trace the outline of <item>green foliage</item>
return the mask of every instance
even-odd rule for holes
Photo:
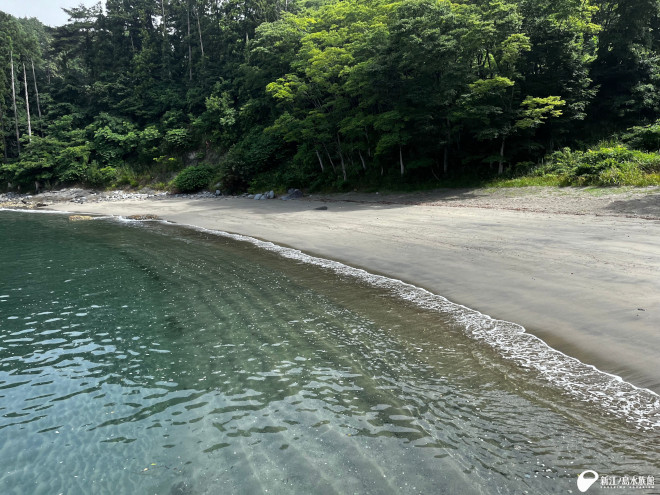
[[[234,192],[271,181],[284,187],[346,188],[389,183],[410,187],[439,178],[446,183],[490,179],[496,172],[510,179],[525,173],[520,163],[536,163],[551,150],[620,135],[627,148],[554,154],[547,172],[570,183],[639,183],[655,173],[652,159],[626,153],[660,150],[660,8],[656,0],[464,0],[290,0],[283,2],[228,0],[222,2],[137,0],[69,9],[70,23],[51,29],[34,20],[19,20],[0,12],[0,179],[18,184],[83,182],[100,187],[165,182],[193,156],[218,165],[217,178],[226,190]],[[26,65],[33,138],[28,138],[26,99],[23,88],[22,64]],[[10,81],[13,61],[17,86],[15,113]],[[37,87],[43,116],[36,114]]]
[[[185,169],[178,174],[172,182],[172,184],[176,190],[182,193],[186,193],[195,192],[208,187],[213,175],[213,171],[209,168],[205,166],[193,166]]]
[[[189,133],[187,129],[183,128],[177,128],[169,130],[165,133],[164,139],[167,146],[170,151],[182,151],[186,149],[189,145]]]
[[[625,143],[632,148],[644,151],[652,152],[652,151],[660,153],[660,120],[652,124],[644,126],[636,126],[631,128],[622,138]]]
[[[619,185],[646,185],[648,181],[648,175],[660,173],[660,153],[646,153],[620,145],[612,147],[602,147],[585,151],[573,151],[567,148],[554,153],[549,157],[550,162],[536,171],[536,175],[558,177],[563,185],[575,185],[579,186],[592,185],[608,186]]]
[[[112,184],[114,184],[118,176],[118,172],[116,168],[109,166],[99,168],[95,162],[87,171],[85,182],[92,187],[97,188],[106,188]]]

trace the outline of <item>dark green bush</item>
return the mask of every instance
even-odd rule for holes
[[[173,185],[175,189],[182,193],[195,192],[208,187],[209,184],[213,176],[213,172],[210,168],[203,166],[193,166],[185,169],[178,174],[173,181]]]

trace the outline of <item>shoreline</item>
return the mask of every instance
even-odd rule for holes
[[[446,198],[430,198],[428,193],[405,195],[377,195],[343,194],[293,201],[258,201],[242,198],[156,198],[80,204],[71,202],[47,206],[53,211],[123,216],[151,214],[178,224],[250,236],[409,283],[500,320],[515,322],[559,351],[640,387],[660,392],[660,191],[652,190],[633,198],[613,199],[621,203],[638,201],[643,205],[643,212],[616,211],[600,216],[598,211],[549,211],[548,205],[576,210],[561,194],[543,198],[545,192],[519,193],[518,198],[506,198],[510,191],[454,201]],[[327,211],[315,210],[321,205],[329,207]],[[534,203],[534,194],[544,200]]]

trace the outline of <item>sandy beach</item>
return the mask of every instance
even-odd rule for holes
[[[169,197],[134,200],[48,204],[48,208],[66,212],[124,216],[153,214],[172,222],[251,236],[415,284],[493,317],[518,323],[560,351],[660,394],[660,189],[596,190],[533,188],[500,190],[457,190],[410,194],[357,194],[316,195],[293,201],[270,200],[262,201],[237,197],[202,198]]]

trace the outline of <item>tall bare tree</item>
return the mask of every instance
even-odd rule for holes
[[[35,69],[34,63],[32,59],[31,58],[31,62],[33,75],[35,89],[37,105],[38,114],[40,122],[41,122],[42,116],[40,106],[40,100],[38,87]]]
[[[25,63],[23,63],[23,68],[25,95],[25,100],[27,116],[28,136],[29,141],[31,141],[32,134],[31,123],[31,119],[29,102],[28,89],[28,84],[27,80]]]
[[[16,103],[15,78],[14,72],[13,55],[13,51],[10,50],[11,75],[12,96],[13,104],[13,108],[15,119],[15,129],[16,133],[17,145],[18,154],[20,155],[20,137],[18,123],[18,115]]]
[[[197,20],[197,24],[199,35],[199,39],[202,59],[202,63],[204,63],[204,47],[202,35],[201,23],[200,18],[199,5],[197,5],[196,8]],[[202,9],[204,12],[205,8],[204,2],[202,2]]]
[[[187,5],[187,30],[188,44],[189,66],[189,80],[192,81],[192,56],[191,37],[190,14],[190,3],[188,0]]]

